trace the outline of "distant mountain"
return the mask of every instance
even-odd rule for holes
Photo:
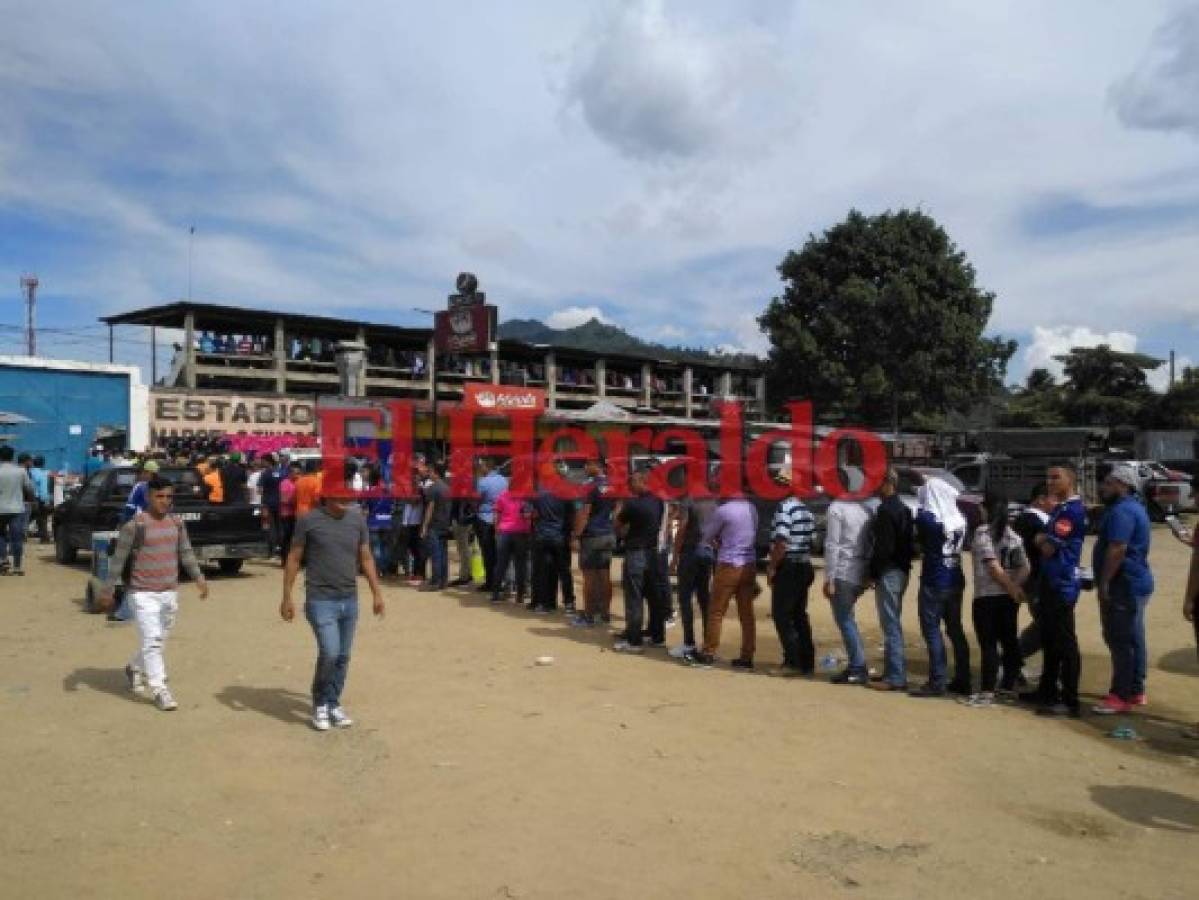
[[[500,339],[516,340],[536,344],[549,344],[601,353],[636,355],[685,362],[749,364],[761,361],[749,354],[726,354],[700,348],[670,347],[661,344],[645,341],[616,326],[604,323],[593,318],[583,324],[565,329],[555,329],[535,319],[513,319],[499,324],[498,331]]]

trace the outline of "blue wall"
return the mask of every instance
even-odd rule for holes
[[[69,468],[71,472],[80,473],[98,425],[129,429],[130,388],[128,375],[6,366],[0,366],[0,411],[17,413],[33,420],[33,424],[0,427],[0,432],[16,437],[11,443],[18,451],[45,456],[47,465],[54,469]],[[69,434],[71,425],[80,425],[81,434]]]

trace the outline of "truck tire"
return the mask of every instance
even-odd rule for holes
[[[224,575],[235,575],[240,572],[245,561],[241,559],[225,559],[217,560],[220,572]]]
[[[55,556],[56,562],[66,565],[70,565],[75,563],[77,558],[77,550],[70,546],[68,539],[65,533],[65,528],[58,529],[55,542]]]

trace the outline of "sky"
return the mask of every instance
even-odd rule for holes
[[[997,302],[987,331],[1019,340],[1010,382],[1073,346],[1098,344],[1199,361],[1199,4],[1160,0],[908,0],[901,4],[847,0],[628,0],[624,2],[304,2],[0,0],[7,13],[0,35],[0,353],[22,352],[20,274],[39,275],[39,349],[60,357],[107,359],[107,337],[95,317],[182,298],[425,326],[463,269],[475,272],[503,318],[535,317],[563,327],[597,315],[651,341],[765,351],[755,318],[781,289],[776,267],[786,253],[858,209],[868,214],[915,206],[933,215],[968,256]],[[146,363],[146,329],[120,328],[116,338],[117,361]]]

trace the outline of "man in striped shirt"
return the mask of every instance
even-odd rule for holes
[[[783,661],[780,667],[769,670],[768,675],[782,677],[812,676],[815,665],[815,652],[807,607],[809,590],[815,578],[810,555],[816,520],[805,504],[794,496],[787,496],[779,503],[772,520],[770,553],[766,577],[772,589],[772,615],[783,652]],[[777,481],[789,487],[791,483],[790,471],[783,467],[775,476]]]
[[[110,565],[108,578],[101,590],[102,600],[111,601],[115,579],[130,565],[125,587],[129,604],[133,610],[140,637],[139,648],[125,669],[130,691],[142,694],[148,686],[158,710],[176,710],[178,705],[168,688],[163,651],[166,640],[175,623],[178,606],[178,575],[180,565],[196,583],[201,600],[208,598],[208,586],[191,547],[184,523],[170,512],[173,499],[173,487],[170,481],[154,475],[147,484],[147,507],[122,526]]]

